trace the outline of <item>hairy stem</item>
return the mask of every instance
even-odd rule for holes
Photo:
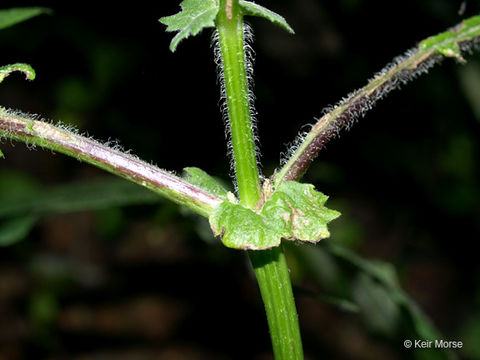
[[[221,64],[223,68],[223,79],[226,92],[230,130],[235,166],[236,177],[240,200],[245,207],[254,208],[260,196],[260,182],[256,159],[255,144],[250,114],[248,81],[246,75],[243,16],[237,0],[221,0],[219,12],[217,18],[217,27],[221,52]],[[288,269],[282,247],[279,246],[273,249],[249,252],[249,256],[256,275],[267,316],[274,354],[277,360],[292,359],[303,360],[303,352],[298,320]]]
[[[344,128],[350,127],[356,119],[364,116],[366,112],[372,108],[376,101],[381,99],[393,90],[425,73],[433,66],[441,61],[444,56],[455,57],[459,62],[464,62],[461,52],[472,48],[480,36],[480,17],[476,16],[462,22],[454,28],[438,35],[430,37],[423,41],[415,48],[408,51],[402,56],[395,58],[392,64],[388,65],[363,87],[351,94],[322,116],[306,135],[301,136],[292,154],[280,170],[275,174],[274,185],[278,186],[281,182],[300,179],[319,152],[329,140],[335,137]]]
[[[217,28],[221,53],[226,101],[228,109],[228,115],[232,145],[236,178],[240,200],[245,206],[253,208],[259,198],[260,190],[260,185],[251,115],[250,115],[249,92],[245,65],[244,32],[243,16],[237,0],[221,0],[219,12],[217,18]]]
[[[32,119],[22,115],[0,108],[0,137],[16,140],[32,145],[37,145],[81,160],[140,185],[192,210],[200,215],[208,217],[214,207],[218,205],[222,200],[184,180],[128,154],[113,149],[98,142],[57,126],[44,122]]]

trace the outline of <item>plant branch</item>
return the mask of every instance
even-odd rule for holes
[[[364,116],[373,106],[376,102],[384,97],[393,90],[425,73],[433,66],[441,61],[443,57],[455,57],[459,62],[464,62],[461,53],[470,50],[474,47],[478,46],[477,42],[480,35],[480,16],[476,16],[462,22],[454,28],[438,35],[430,37],[423,41],[416,47],[408,51],[402,56],[397,57],[362,88],[352,93],[334,107],[329,109],[312,127],[309,132],[300,136],[291,150],[289,159],[285,162],[283,166],[274,176],[274,185],[278,186],[281,182],[300,179],[319,152],[329,140],[337,136],[342,129],[350,127],[359,118]]]
[[[80,135],[68,129],[30,118],[24,115],[0,107],[0,137],[16,140],[31,145],[37,145],[81,160],[142,186],[194,211],[203,216],[208,217],[214,207],[218,205],[222,200],[182,179],[143,161],[133,156],[111,148],[94,140]]]

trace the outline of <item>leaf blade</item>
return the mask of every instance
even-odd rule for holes
[[[287,22],[284,17],[264,7],[253,2],[240,0],[239,3],[246,15],[262,17],[270,21],[274,24],[282,28],[291,34],[295,34],[294,30],[291,27]]]
[[[337,211],[326,208],[324,204],[328,197],[321,193],[314,190],[313,185],[294,182],[287,182],[280,185],[259,211],[255,211],[245,207],[240,204],[227,201],[222,202],[219,206],[215,207],[209,219],[211,228],[215,236],[221,235],[223,244],[228,247],[237,249],[264,250],[280,245],[282,238],[289,240],[315,243],[330,236],[327,224],[341,214]]]
[[[182,10],[178,13],[170,16],[160,18],[159,21],[167,27],[166,31],[171,32],[178,31],[170,43],[170,49],[173,53],[181,41],[189,37],[190,35],[195,36],[203,29],[215,26],[215,19],[219,10],[219,6],[215,0],[184,0],[180,5]]]
[[[189,182],[205,190],[219,198],[223,200],[227,200],[228,191],[212,177],[200,168],[192,167],[184,168],[184,174],[183,178]]]

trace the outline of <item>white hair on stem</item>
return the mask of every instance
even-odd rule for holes
[[[343,108],[323,131],[324,134],[318,134],[318,136],[325,135],[321,147],[330,139],[339,136],[341,130],[345,129],[348,130],[354,125],[357,120],[364,117],[369,110],[371,110],[377,101],[382,99],[392,91],[413,80],[425,73],[437,63],[441,62],[443,58],[440,54],[434,54],[410,68],[405,68],[393,74],[388,78],[385,76],[391,71],[399,67],[402,63],[416,55],[418,51],[418,46],[405,52],[403,55],[395,57],[391,63],[386,66],[369,80],[368,84],[371,84],[385,77],[385,81],[381,82],[376,86],[369,88],[368,85],[351,93],[334,105],[328,106],[322,111],[322,116],[318,119],[314,119],[318,122],[311,126],[309,131],[300,133],[293,142],[287,145],[287,152],[281,154],[281,166],[285,165],[288,161],[296,152],[303,143],[305,139],[319,122],[339,108]],[[465,49],[470,49],[472,45],[468,46],[464,45]]]
[[[214,60],[217,70],[217,80],[220,90],[219,106],[221,114],[225,127],[225,138],[227,141],[227,155],[230,160],[230,175],[233,179],[235,191],[238,195],[238,185],[236,179],[233,146],[231,136],[231,129],[226,91],[225,77],[223,69],[223,63],[218,31],[216,30],[213,34],[211,44],[213,48]],[[253,91],[254,83],[254,69],[255,53],[251,45],[254,40],[253,30],[248,24],[244,23],[243,28],[243,43],[245,70],[248,91],[244,96],[248,98],[250,120],[254,139],[256,159],[258,169],[261,173],[260,162],[259,139],[257,129],[257,113],[254,106],[255,96]]]

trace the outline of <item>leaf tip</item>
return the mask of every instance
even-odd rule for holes
[[[291,26],[287,22],[284,17],[264,7],[253,2],[248,1],[240,0],[240,5],[243,9],[246,15],[262,17],[270,21],[274,24],[280,27],[286,31],[291,34],[295,34],[295,32]]]

